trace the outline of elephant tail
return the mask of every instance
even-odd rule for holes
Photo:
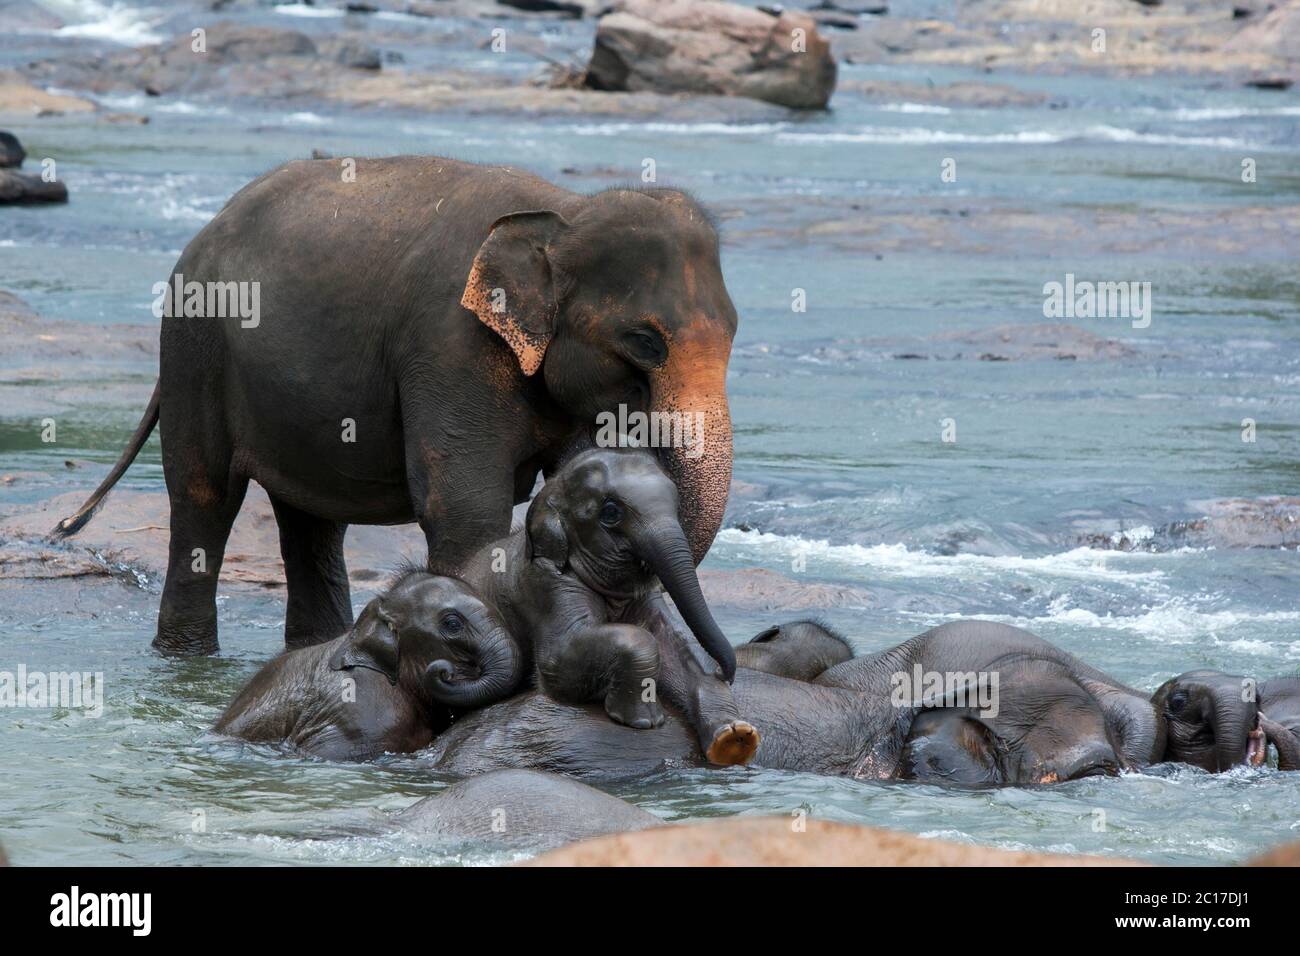
[[[60,521],[50,533],[50,538],[57,541],[74,535],[88,523],[102,505],[109,492],[132,463],[159,421],[160,409],[160,381],[155,383],[151,398],[143,416],[127,446],[109,473],[89,498],[76,513]]]

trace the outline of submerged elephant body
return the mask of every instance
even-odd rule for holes
[[[431,768],[462,777],[505,768],[528,768],[585,777],[635,777],[668,768],[709,765],[691,725],[670,707],[661,726],[637,731],[611,722],[599,706],[560,703],[535,689],[462,718],[426,751]],[[897,714],[887,701],[874,701],[858,694],[739,668],[732,689],[738,707],[764,730],[752,766],[867,778],[888,777],[899,756],[911,714]]]
[[[407,832],[440,838],[484,840],[509,846],[527,846],[531,849],[550,848],[610,833],[637,831],[660,825],[662,820],[630,803],[574,780],[559,775],[526,770],[501,770],[459,781],[440,793],[424,799],[396,815],[394,824]]]

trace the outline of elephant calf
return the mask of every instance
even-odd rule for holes
[[[576,704],[600,701],[613,721],[642,731],[664,724],[659,696],[681,711],[695,731],[707,760],[718,765],[747,764],[759,746],[759,734],[739,713],[729,686],[736,668],[733,648],[715,623],[701,593],[688,540],[679,521],[677,488],[652,455],[643,450],[594,448],[578,454],[550,478],[529,507],[524,529],[484,547],[469,563],[464,576],[501,611],[514,635],[526,636],[542,689],[554,700]],[[703,649],[718,663],[722,679],[707,674],[671,623],[654,579],[658,577]]]
[[[1151,703],[1169,728],[1165,761],[1192,764],[1210,772],[1221,772],[1242,764],[1261,767],[1267,760],[1267,744],[1272,743],[1278,751],[1278,767],[1282,770],[1300,770],[1300,679],[1292,677],[1263,680],[1204,669],[1191,671],[1170,679],[1153,693]]]
[[[351,630],[330,642],[290,651],[268,662],[239,693],[213,727],[216,733],[267,743],[286,743],[325,759],[366,760],[387,752],[410,752],[422,748],[449,725],[453,711],[474,708],[503,697],[522,677],[519,649],[498,615],[461,581],[408,569],[383,593],[368,604]]]

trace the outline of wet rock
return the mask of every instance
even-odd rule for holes
[[[1048,854],[974,846],[859,825],[808,819],[805,830],[793,832],[789,818],[738,817],[724,820],[670,826],[600,837],[547,853],[522,865],[537,866],[1052,866],[1139,866],[1123,859],[1073,854]]]
[[[1231,39],[1224,43],[1222,49],[1227,52],[1263,55],[1286,61],[1294,67],[1300,59],[1300,0],[1288,0],[1261,16],[1251,17]],[[1289,71],[1286,75],[1294,78],[1294,71]]]
[[[146,125],[150,122],[150,118],[146,115],[133,113],[114,112],[101,114],[100,119],[104,122],[117,125]]]
[[[821,27],[840,30],[857,30],[859,26],[856,16],[832,10],[813,9],[809,11],[809,16]]]
[[[66,185],[60,181],[44,181],[41,176],[21,173],[11,169],[0,170],[0,204],[18,204],[61,203],[69,201]]]
[[[874,16],[882,16],[888,13],[888,5],[877,0],[819,0],[821,1],[809,7],[809,11],[834,11],[861,16],[869,15]]]
[[[115,488],[100,513],[75,537],[56,544],[45,539],[58,520],[78,509],[102,474],[88,476],[86,489],[65,493],[31,506],[13,507],[0,517],[0,580],[120,574],[153,589],[161,586],[167,565],[169,509],[166,493]],[[280,559],[278,531],[268,497],[258,485],[251,484],[228,543],[221,573],[222,585],[239,584],[262,588],[284,588],[283,566]],[[424,536],[414,524],[394,527],[356,526],[350,528],[344,551],[353,588],[373,591],[406,559],[422,560],[425,553]]]
[[[1290,77],[1269,76],[1267,77],[1257,77],[1249,79],[1244,82],[1247,86],[1263,90],[1269,90],[1284,91],[1290,88],[1294,82]]]
[[[380,54],[347,34],[322,38],[319,44],[297,30],[252,26],[222,20],[205,28],[204,49],[195,50],[195,39],[187,32],[165,43],[85,58],[38,61],[27,68],[27,76],[54,84],[102,93],[126,90],[142,91],[151,96],[214,91],[235,96],[292,96],[318,93],[336,83],[345,83],[359,73],[380,70]]]
[[[26,152],[17,138],[13,134],[6,131],[0,131],[0,168],[17,168],[21,166],[26,156]]]
[[[0,113],[39,115],[54,115],[64,113],[75,113],[92,112],[96,109],[92,102],[75,96],[51,93],[39,88],[14,71],[0,70]]]
[[[764,568],[748,568],[739,570],[700,570],[699,575],[701,588],[710,604],[751,610],[774,611],[799,611],[838,608],[867,608],[875,604],[870,592],[855,586],[801,581]]]
[[[933,353],[936,357],[959,359],[974,358],[982,361],[1069,360],[1127,359],[1138,354],[1136,350],[1114,339],[1100,337],[1084,329],[1066,324],[1052,323],[1034,323],[1025,325],[1004,325],[980,330],[939,334],[931,340],[941,347]],[[953,353],[947,349],[948,344],[958,348]]]
[[[585,4],[566,0],[498,0],[502,5],[527,12],[538,13],[555,13],[574,18],[580,18],[588,12]]]
[[[928,85],[877,80],[865,80],[839,84],[840,93],[853,92],[875,102],[905,102],[954,107],[971,107],[980,108],[1036,106],[1047,102],[1048,97],[1041,92],[1021,90],[1007,85],[991,83],[961,82],[942,85]]]
[[[776,15],[759,10],[711,0],[690,3],[685,0],[623,0],[598,21],[594,48],[586,79],[594,89],[616,91],[652,90],[669,93],[713,93],[749,97],[793,108],[824,109],[834,89],[837,69],[828,44],[805,13],[783,11]]]
[[[1080,543],[1096,549],[1129,552],[1163,552],[1186,548],[1265,548],[1276,549],[1300,547],[1300,497],[1268,496],[1254,499],[1231,498],[1189,502],[1188,507],[1197,517],[1178,520],[1159,526],[1086,533],[1079,537]]]
[[[382,56],[377,49],[355,41],[346,39],[331,38],[321,42],[318,47],[318,51],[321,55],[329,57],[338,64],[350,69],[377,71],[382,68]]]
[[[1295,867],[1300,866],[1300,841],[1284,844],[1249,860],[1246,865],[1257,867]]]

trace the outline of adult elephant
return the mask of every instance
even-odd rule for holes
[[[622,188],[581,196],[518,170],[426,157],[291,162],[257,179],[235,195],[183,252],[173,272],[209,302],[178,296],[162,320],[160,377],[145,416],[119,462],[83,507],[54,530],[60,537],[82,528],[159,423],[171,515],[169,560],[154,646],[169,656],[217,650],[215,591],[227,537],[251,478],[268,490],[277,519],[288,587],[285,644],[299,646],[331,638],[352,624],[342,540],[348,524],[419,523],[427,538],[431,567],[454,573],[476,546],[509,531],[511,506],[526,499],[538,474],[592,439],[601,412],[668,412],[658,422],[690,422],[695,440],[660,449],[660,458],[681,490],[682,519],[696,563],[705,555],[720,524],[729,485],[732,451],[724,377],[738,319],[721,274],[716,233],[699,205],[678,190]],[[211,304],[233,288],[258,309],[215,318]]]
[[[980,620],[945,624],[883,653],[838,664],[811,682],[743,667],[748,655],[742,654],[732,689],[739,710],[764,733],[751,765],[866,779],[902,779],[961,785],[1034,784],[1113,774],[1126,767],[1148,763],[1163,750],[1163,729],[1145,695],[1124,687],[1026,631]],[[436,740],[428,753],[433,768],[463,776],[506,767],[528,767],[577,775],[640,774],[668,765],[702,765],[704,761],[688,724],[675,712],[661,728],[632,731],[609,722],[598,707],[566,707],[534,691],[468,715]],[[789,639],[806,643],[811,652],[825,657],[828,648],[812,621],[779,628]],[[783,667],[800,656],[793,648],[779,657]],[[937,672],[944,680],[930,687],[926,675]],[[760,644],[773,641],[766,631]]]

